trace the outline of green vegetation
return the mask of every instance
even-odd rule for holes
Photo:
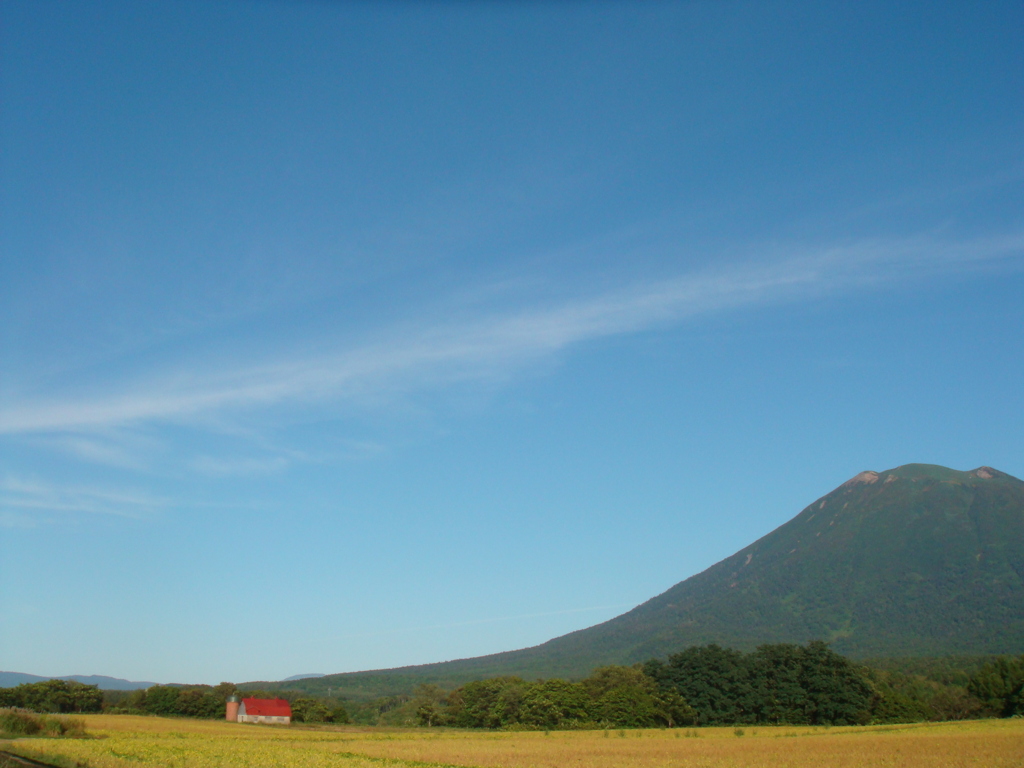
[[[449,690],[423,683],[410,693],[344,704],[333,698],[314,698],[294,691],[282,693],[292,704],[293,722],[491,729],[519,730],[616,729],[621,737],[626,729],[769,725],[816,726],[905,723],[1024,715],[1024,656],[1014,657],[889,660],[886,668],[868,668],[839,655],[819,640],[806,645],[768,644],[748,653],[715,645],[697,646],[641,665],[601,667],[579,682],[555,678],[531,681],[515,676],[476,680]],[[119,703],[104,709],[109,714],[147,714],[221,720],[226,698],[237,690],[232,683],[215,686],[154,686],[144,691],[118,692]],[[39,711],[77,711],[84,688],[92,712],[100,693],[94,687],[49,681],[0,690],[0,695],[33,702]],[[7,709],[0,724],[7,736],[27,734],[76,735],[66,720],[36,715],[24,709]],[[66,687],[80,693],[80,700],[55,695]],[[265,699],[283,692],[249,690],[250,695]]]
[[[96,686],[58,680],[47,680],[42,682],[19,685],[13,688],[0,688],[0,707],[14,712],[31,713],[87,713],[104,711],[110,714],[139,714],[207,719],[224,719],[226,699],[237,691],[237,686],[227,681],[216,686],[200,685],[157,685],[134,691],[99,691]],[[268,698],[281,697],[290,700],[294,722],[321,723],[349,723],[349,714],[340,700],[313,697],[293,691],[286,692],[250,691],[246,695]],[[19,713],[11,723],[23,716]]]
[[[236,686],[231,683],[222,683],[217,686],[197,685],[180,686],[156,685],[146,689],[136,690],[112,697],[106,711],[113,714],[148,714],[166,716],[180,716],[207,719],[224,718],[227,697],[235,692]]]
[[[79,720],[49,715],[41,715],[22,709],[0,709],[0,738],[44,737],[49,738],[72,737],[80,738],[85,736],[85,725]]]
[[[153,686],[147,689],[128,692],[116,692],[105,711],[111,714],[147,714],[165,716],[178,716],[205,719],[224,719],[226,699],[236,692],[242,694],[234,683],[224,682],[216,686],[197,685],[183,686]],[[243,695],[259,698],[286,698],[292,706],[292,721],[302,723],[349,723],[349,716],[343,704],[339,700],[313,697],[294,691],[247,690]]]
[[[988,711],[1001,717],[1024,716],[1024,656],[1017,658],[1001,658],[984,665],[968,682],[967,689],[971,694],[981,700]]]
[[[449,691],[432,684],[421,684],[410,694],[383,697],[373,701],[349,704],[352,721],[362,725],[429,726],[523,730],[749,725],[851,725],[960,720],[1021,714],[1024,700],[1024,658],[997,657],[979,665],[974,657],[959,657],[965,668],[955,667],[956,660],[903,660],[909,669],[930,668],[937,677],[957,680],[957,684],[929,678],[919,673],[864,667],[834,652],[824,642],[814,641],[802,647],[790,644],[766,644],[749,653],[712,645],[691,647],[664,660],[651,660],[642,665],[603,667],[577,683],[556,678],[531,682],[512,676],[473,681]]]
[[[342,724],[350,722],[348,712],[340,702],[309,698],[296,698],[290,701],[293,722],[306,723],[327,723]]]
[[[427,726],[446,725],[467,728],[545,730],[610,727],[625,728],[673,727],[694,722],[696,714],[675,691],[660,688],[654,680],[637,668],[610,666],[599,669],[581,682],[552,679],[528,682],[517,676],[474,681],[447,694],[435,686],[422,685],[404,707],[406,714],[414,714],[416,723]]]
[[[0,688],[0,708],[16,708],[42,713],[84,713],[100,711],[103,700],[103,695],[96,686],[58,680],[46,680],[41,682],[22,684],[12,688]]]
[[[841,725],[865,724],[871,720],[875,691],[861,670],[819,641],[803,647],[788,644],[766,645],[749,654],[713,645],[691,648],[669,657],[667,662],[651,661],[644,665],[644,671],[664,689],[674,691],[694,708],[698,725],[758,724]]]
[[[984,665],[1001,657],[991,654],[983,655],[954,655],[938,657],[916,657],[872,658],[861,661],[863,665],[875,670],[921,678],[944,685],[966,686],[971,677],[977,673]]]

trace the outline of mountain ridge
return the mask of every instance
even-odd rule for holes
[[[629,664],[669,654],[688,646],[715,643],[748,651],[763,643],[827,640],[836,651],[854,658],[928,656],[1024,652],[1024,482],[987,465],[966,472],[929,464],[908,464],[882,471],[864,470],[807,506],[793,518],[734,554],[619,616],[532,647],[473,658],[383,670],[328,675],[303,684],[313,690],[330,687],[358,697],[372,689],[407,689],[422,681],[452,686],[476,679],[514,673],[526,677],[582,677],[601,664]]]
[[[89,685],[96,685],[103,690],[135,690],[150,687],[158,683],[139,681],[131,681],[123,679],[100,675],[41,676],[24,673],[5,671],[0,671],[0,687],[14,687],[21,684],[43,682],[49,680],[61,680]]]
[[[424,681],[452,688],[474,679],[506,675],[579,678],[603,664],[630,664],[667,655],[689,646],[713,643],[748,651],[763,643],[827,640],[837,652],[855,658],[893,658],[1024,653],[1024,481],[986,465],[966,472],[929,464],[908,464],[882,471],[864,470],[816,500],[787,522],[728,557],[616,617],[535,646],[477,657],[388,669],[245,683],[241,688],[289,689],[361,699],[408,691]],[[0,687],[53,679],[73,680],[111,690],[131,690],[156,684],[95,675],[50,677],[0,671]]]

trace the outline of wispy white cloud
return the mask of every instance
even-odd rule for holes
[[[149,517],[167,505],[168,501],[142,492],[114,490],[83,486],[64,486],[16,477],[7,477],[0,481],[0,512],[14,520],[26,521],[41,513],[86,514],[139,518]]]
[[[145,469],[148,465],[148,456],[153,452],[155,445],[154,441],[120,431],[109,435],[89,435],[69,434],[41,436],[36,439],[36,443],[48,448],[54,448],[84,461],[122,469],[135,470]]]
[[[181,421],[225,411],[289,403],[352,399],[431,386],[459,380],[503,376],[528,363],[586,341],[678,323],[686,318],[732,309],[749,308],[937,273],[975,269],[1024,254],[1024,234],[995,239],[951,242],[934,237],[863,241],[835,247],[812,249],[755,262],[629,286],[615,291],[498,313],[482,314],[466,320],[394,332],[382,340],[308,358],[265,361],[229,370],[183,372],[154,381],[121,384],[117,393],[99,397],[66,397],[9,404],[0,412],[0,433],[15,434],[101,429],[155,422]],[[97,445],[78,444],[79,450],[96,451]],[[217,472],[217,459],[206,468]],[[227,462],[220,464],[220,471],[229,471]]]

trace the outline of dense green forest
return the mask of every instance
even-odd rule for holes
[[[353,722],[365,724],[504,728],[663,727],[690,725],[897,723],[1024,715],[1024,657],[968,657],[892,660],[885,669],[860,665],[830,650],[823,642],[813,642],[803,646],[788,644],[765,645],[749,653],[712,645],[692,647],[662,660],[652,660],[642,665],[602,667],[580,682],[551,679],[531,682],[512,676],[475,681],[446,692],[433,684],[420,684],[412,694],[386,696],[371,702],[351,703],[349,709]]]
[[[290,700],[294,723],[317,723],[508,729],[629,728],[761,724],[837,724],[892,723],[1024,715],[1024,656],[878,660],[872,667],[855,663],[816,640],[806,645],[768,644],[748,653],[711,644],[691,647],[681,652],[633,666],[604,666],[578,682],[555,678],[530,681],[514,676],[481,679],[447,690],[432,684],[421,684],[412,692],[352,703],[297,691],[240,690],[233,684],[183,686],[159,685],[136,691],[102,691],[91,685],[53,680],[0,689],[0,708],[16,708],[42,713],[106,712],[215,719],[224,718],[226,698],[235,693],[262,698],[282,697]]]
[[[551,679],[529,683],[517,677],[499,678],[472,682],[446,695],[430,686],[422,686],[413,698],[418,722],[424,725],[447,725],[469,728],[494,728],[521,727],[541,729],[559,729],[600,726],[629,727],[673,727],[693,723],[697,715],[675,691],[661,687],[640,669],[610,666],[601,668],[580,682]]]
[[[868,659],[861,662],[864,666],[880,671],[920,677],[941,684],[965,687],[971,678],[984,666],[1000,658],[998,655],[988,654],[984,655],[956,655],[937,657],[916,657],[878,658]]]
[[[643,670],[664,689],[675,691],[689,703],[697,713],[696,722],[701,725],[718,725],[747,723],[780,724],[863,724],[871,721],[876,700],[875,691],[861,669],[820,642],[813,642],[804,647],[787,644],[765,645],[748,654],[714,645],[693,647],[669,657],[666,662],[655,660],[646,663]]]

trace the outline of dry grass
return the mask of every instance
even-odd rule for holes
[[[734,729],[713,728],[690,731],[633,731],[601,733],[590,732],[506,734],[453,734],[439,738],[393,738],[385,743],[375,739],[349,741],[349,749],[357,753],[405,760],[479,766],[485,768],[631,768],[833,768],[861,768],[880,766],[907,768],[1019,768],[1024,765],[1024,723],[1020,720],[878,728],[746,728],[744,736],[736,737]]]
[[[103,715],[85,717],[89,733],[102,738],[76,741],[37,739],[15,742],[14,751],[40,758],[57,755],[96,768],[368,768],[438,765],[495,768],[797,768],[1017,768],[1024,766],[1024,720],[988,721],[860,728],[748,727],[741,737],[732,728],[710,728],[698,730],[523,733],[369,729],[349,727],[311,728],[237,725],[218,722]]]

